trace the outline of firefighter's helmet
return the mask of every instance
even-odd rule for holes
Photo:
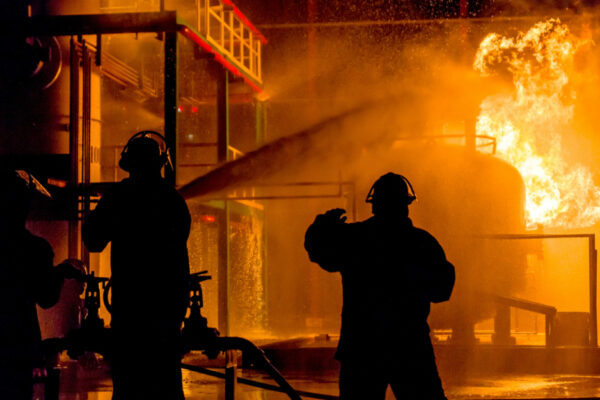
[[[372,186],[366,198],[366,203],[374,203],[382,200],[388,202],[394,202],[398,201],[403,204],[410,205],[416,198],[416,196],[412,186],[408,179],[402,175],[389,172],[378,179]]]

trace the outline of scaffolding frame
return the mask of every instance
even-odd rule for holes
[[[80,246],[80,229],[81,211],[90,210],[90,203],[96,201],[91,197],[106,188],[106,184],[91,184],[88,179],[80,179],[80,174],[87,178],[88,165],[79,166],[79,130],[88,135],[89,110],[83,110],[82,121],[80,121],[80,108],[89,108],[90,102],[85,98],[90,89],[85,80],[81,85],[79,79],[82,74],[88,77],[94,51],[96,64],[110,63],[110,70],[126,77],[126,84],[138,78],[144,79],[141,74],[137,76],[120,64],[115,68],[115,60],[102,55],[101,38],[105,34],[148,33],[157,33],[157,39],[164,43],[164,134],[174,168],[165,172],[165,179],[175,186],[177,174],[179,75],[180,39],[188,39],[215,60],[221,67],[217,74],[217,157],[220,162],[226,162],[240,153],[229,145],[229,85],[232,78],[240,78],[258,95],[263,94],[260,60],[262,46],[267,40],[229,0],[219,0],[219,5],[212,1],[205,4],[213,6],[211,15],[222,15],[220,23],[228,23],[231,41],[216,40],[212,34],[206,37],[172,11],[73,15],[37,16],[4,21],[0,26],[0,36],[17,39],[35,36],[71,36],[71,50],[70,101],[70,134],[71,184],[77,190],[77,201],[72,206],[69,228],[69,256],[74,258],[87,257],[84,246]],[[229,225],[230,208],[226,201],[223,219],[219,233],[219,292],[219,328],[223,333],[228,331],[227,315],[230,260]],[[262,100],[255,98],[256,114],[256,135],[257,143],[264,139],[265,117],[266,111]],[[83,38],[88,35],[96,36],[97,42],[95,47],[86,45]],[[83,163],[90,161],[89,150],[83,147]],[[82,136],[83,144],[89,144],[89,138]],[[242,39],[237,46],[234,40]],[[225,25],[218,29],[227,29]]]

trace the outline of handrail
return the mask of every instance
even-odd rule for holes
[[[259,83],[262,83],[261,47],[266,41],[262,35],[243,15],[230,1],[218,0],[198,0],[198,32],[204,36],[207,42],[228,58],[239,68]]]
[[[579,234],[541,234],[535,233],[533,234],[498,234],[478,235],[477,237],[481,239],[506,240],[522,240],[545,239],[561,239],[578,238],[587,239],[588,243],[589,285],[589,303],[590,325],[589,338],[591,347],[598,347],[597,308],[597,250],[595,246],[595,234],[577,233]]]
[[[447,139],[458,139],[467,138],[466,134],[437,134],[435,135],[428,135],[405,137],[397,138],[396,141],[407,141],[424,140]],[[492,146],[491,154],[495,154],[497,147],[497,141],[496,137],[491,136],[487,135],[475,135],[476,148]],[[477,143],[478,139],[487,140],[489,142],[481,143]]]
[[[546,315],[547,316],[552,316],[556,314],[557,310],[555,307],[541,303],[514,297],[508,297],[499,295],[489,294],[489,298],[493,301],[499,304],[510,306],[516,308],[533,312]]]
[[[477,294],[492,301],[497,304],[496,314],[494,321],[494,326],[495,334],[492,342],[499,344],[514,344],[514,339],[511,339],[510,332],[510,307],[512,307],[545,315],[545,342],[546,346],[551,346],[555,343],[552,336],[554,328],[554,322],[557,311],[556,307],[541,303],[514,297],[503,296],[495,294],[477,291]]]

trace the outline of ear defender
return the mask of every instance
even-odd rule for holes
[[[155,141],[157,143],[160,153],[158,159],[161,167],[168,164],[171,165],[169,150],[166,143],[166,140],[163,135],[158,132],[150,130],[145,130],[135,133],[128,141],[121,153],[119,163],[119,167],[126,172],[130,172],[132,164],[130,150],[131,144],[135,145],[135,141],[145,137]]]

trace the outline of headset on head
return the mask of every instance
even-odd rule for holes
[[[393,174],[393,175],[401,177],[406,184],[407,185],[408,193],[406,200],[406,204],[409,205],[417,198],[413,188],[409,180],[405,176],[397,174]],[[380,180],[387,175],[391,174],[393,173],[389,173],[384,175],[377,180],[371,187],[369,191],[365,201],[368,203],[373,203],[374,199],[375,187]]]
[[[138,132],[132,136],[122,150],[119,163],[119,167],[125,171],[129,172],[131,167],[129,157],[128,155],[129,147],[134,141],[140,138],[149,138],[153,140],[158,144],[160,153],[159,158],[160,166],[167,166],[172,169],[172,164],[169,149],[167,145],[165,137],[161,133],[151,130],[145,130]]]

